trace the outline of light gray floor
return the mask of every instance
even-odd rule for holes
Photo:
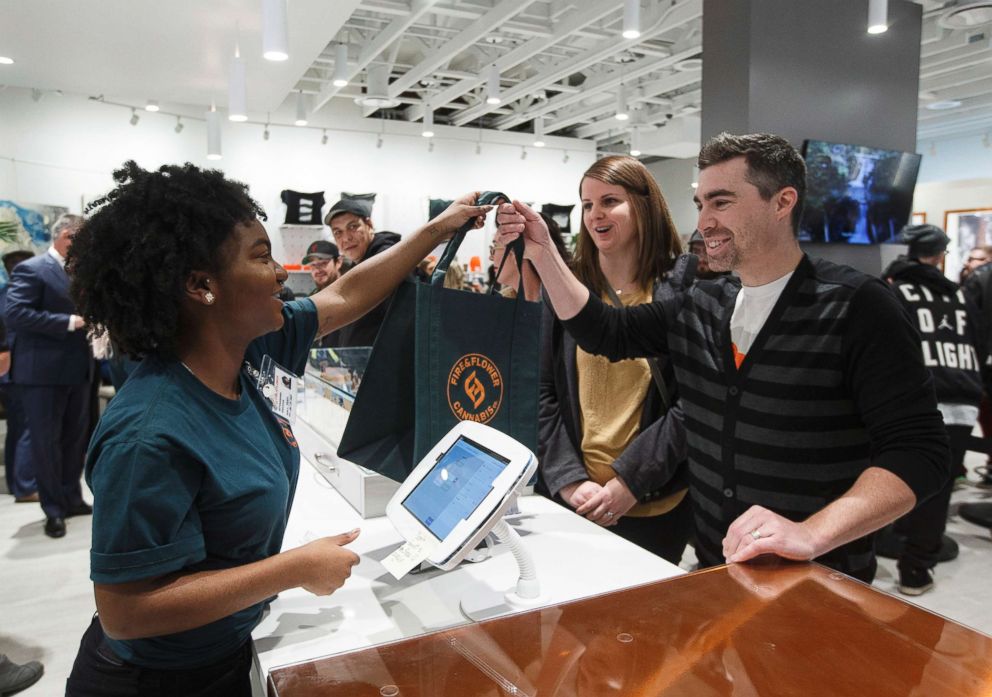
[[[43,532],[43,514],[37,504],[14,504],[12,496],[0,494],[0,590],[3,600],[0,610],[0,651],[16,662],[39,660],[45,665],[45,674],[39,683],[20,694],[32,697],[61,695],[77,649],[79,639],[95,609],[91,584],[88,579],[90,532],[90,517],[68,519],[68,534],[60,540],[48,539]],[[968,486],[954,492],[948,532],[960,543],[961,553],[959,559],[937,566],[937,588],[911,601],[952,619],[992,635],[992,606],[989,581],[992,576],[992,538],[988,530],[961,521],[955,514],[957,506],[964,501],[992,500],[992,492]],[[875,587],[908,600],[895,589],[897,575],[894,561],[882,559]],[[985,459],[970,453],[966,461],[971,470]]]

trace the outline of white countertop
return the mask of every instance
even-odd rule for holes
[[[379,562],[402,544],[400,536],[385,517],[365,520],[303,459],[297,491],[283,546],[286,550],[320,537],[362,527],[362,533],[350,547],[362,557],[346,584],[331,596],[317,597],[297,588],[280,594],[254,632],[257,669],[264,684],[271,669],[400,639],[470,622],[460,612],[459,601],[464,595],[512,589],[517,579],[517,566],[511,554],[502,544],[495,547],[492,558],[473,564],[468,562],[449,572],[433,570],[395,580]],[[520,515],[508,519],[535,560],[544,598],[541,607],[683,574],[681,569],[542,497],[532,496],[520,500]]]

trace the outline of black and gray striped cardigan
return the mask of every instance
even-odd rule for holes
[[[614,309],[594,298],[565,326],[584,350],[617,359],[668,354],[673,364],[685,414],[690,468],[690,492],[695,516],[698,557],[703,567],[723,563],[722,541],[730,524],[752,505],[761,505],[795,521],[803,520],[844,494],[868,466],[890,470],[908,484],[920,502],[938,490],[948,475],[947,439],[935,398],[932,378],[922,363],[918,334],[886,283],[847,267],[804,256],[739,369],[733,363],[729,325],[741,281],[732,277],[687,286],[680,277],[686,261],[681,259],[673,274],[679,289],[671,301]],[[853,541],[824,555],[818,561],[867,582],[873,578],[876,566],[871,536]]]

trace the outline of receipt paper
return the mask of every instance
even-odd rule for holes
[[[411,570],[429,557],[441,543],[428,532],[421,530],[414,538],[396,550],[382,561],[383,566],[398,580],[404,576]]]

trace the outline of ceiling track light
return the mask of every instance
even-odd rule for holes
[[[542,148],[545,146],[544,137],[544,116],[537,116],[534,120],[534,131],[535,139],[533,143],[534,147]]]
[[[487,94],[486,103],[490,105],[497,105],[501,103],[500,71],[496,64],[492,64],[488,70],[487,87]]]
[[[428,143],[428,152],[433,152],[434,150],[434,142],[435,141],[431,140]]]
[[[625,87],[622,82],[618,87],[617,92],[617,104],[615,116],[616,120],[625,121],[629,119],[629,116],[627,104]]]
[[[625,0],[624,5],[623,22],[622,35],[624,39],[634,39],[639,38],[641,34],[640,29],[640,0]]]
[[[880,34],[886,32],[888,28],[888,0],[869,0],[868,5],[868,21],[867,32],[870,34]]]
[[[242,122],[247,121],[246,92],[246,68],[240,53],[239,41],[236,41],[235,52],[231,65],[229,80],[228,105],[228,120],[235,122]]]
[[[522,146],[520,159],[522,160],[526,160],[528,154],[525,146]]]
[[[382,134],[378,134],[377,136],[376,147],[377,149],[381,149],[383,145],[383,138]]]
[[[146,102],[145,110],[149,112],[158,112],[160,109],[159,104],[157,100],[151,100],[151,99]]]
[[[306,104],[305,101],[305,96],[302,90],[299,90],[297,94],[296,107],[296,117],[294,123],[297,126],[305,126],[308,124]]]
[[[426,138],[433,138],[434,134],[433,125],[434,127],[434,117],[433,108],[429,103],[425,107],[422,133],[421,135]]]
[[[482,151],[481,142],[477,142],[475,149],[475,154],[480,156]]]
[[[221,143],[221,116],[213,103],[210,109],[206,113],[207,139],[207,159],[212,160],[218,160],[222,158]]]
[[[335,62],[333,80],[333,85],[340,88],[347,86],[349,82],[348,75],[348,45],[342,42],[337,44],[335,48]]]
[[[568,151],[564,151],[563,157],[562,160],[563,164],[567,164],[569,162],[570,158]]]
[[[140,118],[135,108],[131,109],[132,114],[129,120],[130,125],[135,126],[139,123]]]
[[[322,133],[321,144],[323,145],[327,145],[328,141],[328,137],[326,129],[322,129]]]
[[[263,55],[265,59],[272,61],[284,61],[288,59],[287,9],[285,0],[262,0],[263,46]]]
[[[176,134],[180,134],[184,129],[184,125],[181,120],[181,117],[177,116],[177,121],[174,130]]]

